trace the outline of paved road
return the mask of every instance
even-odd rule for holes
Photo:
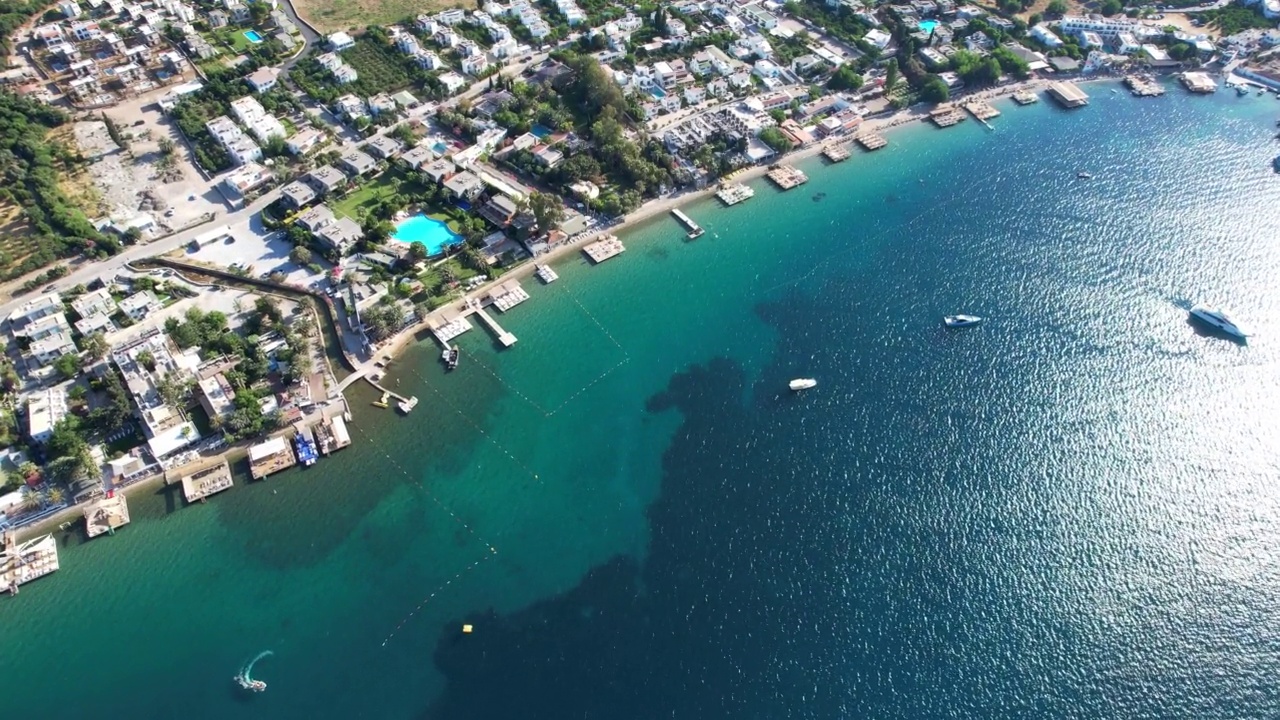
[[[97,278],[109,279],[122,271],[127,263],[163,254],[187,245],[191,240],[219,226],[228,224],[244,230],[264,232],[255,216],[280,196],[280,188],[276,188],[244,208],[234,213],[216,216],[212,222],[200,225],[150,243],[130,247],[120,254],[101,261],[88,261],[68,266],[73,269],[69,274],[51,283],[54,290],[60,292],[79,284],[87,284]],[[42,289],[20,295],[0,307],[0,317],[6,317],[16,308],[41,294]]]

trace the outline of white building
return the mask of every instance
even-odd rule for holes
[[[154,332],[113,352],[112,358],[124,377],[126,386],[132,395],[153,457],[161,459],[200,439],[199,431],[183,414],[181,409],[168,406],[158,390],[165,377],[180,381],[191,378],[199,364],[198,353],[191,351],[179,352],[164,333]]]
[[[754,74],[762,78],[777,78],[781,73],[781,68],[770,60],[762,59],[755,62],[753,69]]]
[[[1079,34],[1080,45],[1086,49],[1093,48],[1102,48],[1104,43],[1101,36],[1097,33],[1093,31],[1081,31]]]
[[[238,165],[260,160],[262,156],[261,148],[255,143],[229,118],[224,115],[206,122],[206,127],[214,138],[225,148],[234,162]]]
[[[265,144],[273,137],[285,138],[287,133],[282,123],[266,111],[256,98],[249,96],[236,99],[230,103],[233,112],[240,121],[260,143]]]
[[[1043,24],[1037,24],[1031,28],[1029,33],[1032,38],[1050,48],[1060,47],[1064,43],[1050,28]]]
[[[245,78],[246,82],[259,94],[269,91],[277,85],[279,73],[279,69],[267,66],[263,66],[249,75]]]
[[[1091,32],[1103,38],[1113,38],[1122,33],[1137,34],[1138,24],[1130,21],[1097,17],[1063,16],[1058,25],[1059,30],[1064,33],[1079,36],[1087,32]]]
[[[140,321],[153,312],[160,310],[164,306],[152,291],[147,290],[136,293],[124,299],[119,302],[119,310],[135,321]]]
[[[1118,53],[1127,55],[1136,53],[1140,51],[1141,45],[1138,41],[1135,36],[1130,33],[1123,32],[1118,34],[1115,39],[1115,48]]]
[[[28,434],[35,443],[42,444],[48,442],[56,425],[68,415],[66,385],[59,385],[37,393],[30,397],[27,408],[28,412]]]
[[[71,307],[82,319],[101,314],[108,315],[113,314],[116,309],[116,302],[106,287],[92,291],[86,292],[71,302]]]
[[[339,31],[328,36],[327,45],[334,52],[339,52],[353,47],[355,42],[353,38],[345,32]]]

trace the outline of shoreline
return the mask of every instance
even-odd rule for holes
[[[554,264],[604,235],[617,235],[689,203],[712,196],[723,182],[746,182],[764,177],[772,165],[804,161],[820,154],[829,145],[853,144],[855,136],[867,131],[881,133],[913,123],[928,120],[931,112],[918,104],[891,113],[884,117],[865,120],[853,131],[812,143],[773,158],[769,165],[753,165],[739,170],[702,189],[651,199],[613,225],[584,231],[579,237],[527,261],[496,279],[491,280],[433,311],[421,321],[402,330],[394,336],[373,347],[369,363],[377,356],[388,355],[393,360],[423,332],[429,332],[429,321],[440,316],[443,309],[456,305],[460,310],[469,299],[478,299],[502,282],[513,279],[522,280],[532,276],[538,264]],[[1022,91],[1040,92],[1053,81],[1040,78],[1034,78],[955,97],[948,103],[958,103],[975,99],[1000,100]],[[1078,84],[1121,80],[1115,76],[1089,77],[1075,77],[1068,81]]]

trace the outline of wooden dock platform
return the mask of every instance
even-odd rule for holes
[[[744,184],[736,184],[726,183],[717,191],[716,196],[727,206],[732,206],[742,202],[754,196],[754,190],[750,187]]]
[[[1020,91],[1012,95],[1014,102],[1022,106],[1034,104],[1038,102],[1039,98],[1033,91]]]
[[[1048,94],[1061,105],[1067,108],[1076,108],[1086,106],[1088,102],[1088,95],[1073,83],[1064,81],[1050,83],[1047,89]]]
[[[832,163],[841,162],[849,158],[851,154],[848,148],[842,145],[833,144],[825,147],[821,154]]]
[[[489,297],[490,303],[500,311],[504,313],[530,298],[517,279],[512,279],[503,282],[497,287],[490,291]]]
[[[203,500],[209,496],[233,487],[233,477],[227,462],[223,461],[218,464],[183,476],[181,480],[184,496],[188,503],[192,503]]]
[[[613,235],[607,235],[599,240],[583,247],[584,254],[595,264],[599,264],[605,261],[623,253],[626,249],[618,238]]]
[[[940,128],[944,128],[951,127],[958,124],[966,118],[959,109],[952,105],[948,104],[944,104],[939,106],[930,112],[930,119],[934,124]]]
[[[1166,91],[1163,85],[1152,78],[1134,75],[1130,75],[1125,78],[1125,83],[1133,95],[1139,97],[1155,97],[1164,95]]]
[[[339,415],[321,421],[314,427],[319,451],[323,455],[328,455],[351,444],[351,439],[346,427],[345,420]]]
[[[101,498],[86,505],[84,512],[88,537],[92,538],[104,534],[114,534],[116,529],[130,523],[130,518],[126,499],[124,493],[115,493],[108,497]]]
[[[859,134],[854,140],[867,151],[874,151],[887,146],[888,140],[881,134],[874,132]]]
[[[791,166],[780,165],[774,167],[767,172],[767,177],[785,191],[800,186],[808,181],[807,175],[801,171]]]
[[[962,107],[980,121],[986,121],[1002,115],[996,108],[987,101],[983,99],[974,99],[965,103]]]
[[[671,213],[687,230],[687,235],[688,239],[695,239],[703,234],[704,230],[686,214],[678,208],[672,208]]]
[[[249,447],[250,474],[253,479],[261,479],[280,471],[293,467],[297,462],[296,456],[290,442],[283,436],[277,436]]]
[[[56,541],[51,534],[17,544],[15,531],[10,530],[4,532],[0,550],[0,592],[9,592],[15,595],[19,593],[19,586],[54,572],[60,568]]]

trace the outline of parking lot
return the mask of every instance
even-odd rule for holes
[[[230,268],[237,266],[245,268],[253,278],[263,278],[277,271],[286,275],[285,283],[306,288],[325,278],[325,273],[317,274],[305,267],[293,263],[289,258],[292,245],[283,231],[267,232],[261,230],[256,218],[253,223],[242,223],[231,227],[231,240],[218,240],[202,247],[195,252],[188,251],[187,258]],[[313,261],[328,270],[331,266],[313,251]]]

